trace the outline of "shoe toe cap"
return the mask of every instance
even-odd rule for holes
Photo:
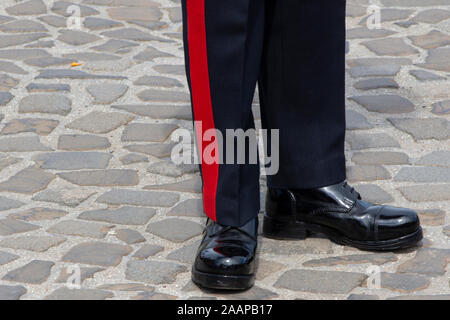
[[[385,206],[380,212],[377,218],[378,237],[380,240],[384,239],[388,239],[397,238],[415,233],[420,229],[420,222],[418,214],[414,211],[410,209],[393,207],[389,206]]]
[[[205,248],[198,253],[195,263],[196,270],[206,272],[228,274],[249,274],[253,272],[252,268],[253,264],[252,262],[253,256],[250,251],[238,246],[217,246],[213,247],[209,247]]]

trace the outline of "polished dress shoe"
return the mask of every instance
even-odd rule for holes
[[[193,282],[202,287],[210,289],[243,290],[250,288],[254,284],[255,264],[255,256],[257,244],[257,238],[258,220],[256,217],[242,227],[238,227],[223,226],[208,219],[204,232],[203,239],[199,247],[192,270],[192,278]]]
[[[351,246],[365,250],[393,250],[411,247],[422,239],[422,231],[417,213],[409,209],[395,207],[383,205],[375,205],[362,200],[360,194],[351,187],[345,181],[337,184],[315,189],[269,189],[266,200],[266,212],[264,217],[263,234],[268,237],[279,239],[304,239],[313,233],[323,234],[336,243]]]

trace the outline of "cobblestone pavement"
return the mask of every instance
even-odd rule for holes
[[[371,253],[335,245],[326,239],[314,238],[298,242],[260,239],[260,255],[256,286],[248,292],[228,295],[201,291],[190,282],[190,268],[204,222],[201,207],[200,181],[197,166],[175,166],[167,159],[172,146],[170,135],[176,128],[191,128],[189,100],[184,73],[179,0],[79,0],[74,2],[42,0],[1,0],[0,9],[0,298],[41,299],[85,298],[90,299],[225,299],[233,298],[276,299],[352,299],[450,298],[448,263],[450,259],[450,147],[450,0],[381,0],[381,28],[367,29],[367,0],[353,0],[348,3],[347,105],[348,109],[347,157],[349,180],[368,200],[418,209],[427,238],[420,247],[405,252]],[[82,283],[78,290],[68,287],[79,271]],[[71,14],[81,11],[81,29],[67,27],[77,23]],[[379,288],[376,275],[381,270]]]

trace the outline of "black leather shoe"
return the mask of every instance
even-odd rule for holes
[[[266,200],[266,213],[264,218],[263,233],[266,237],[281,239],[304,239],[312,233],[318,233],[326,235],[329,239],[339,244],[352,246],[366,250],[391,250],[407,248],[412,246],[422,239],[422,231],[417,213],[409,209],[380,205],[375,205],[362,200],[360,194],[345,182],[325,187],[313,189],[269,189]]]
[[[256,218],[239,228],[220,225],[209,219],[208,220],[204,232],[204,237],[199,247],[195,261],[192,270],[192,278],[193,282],[202,287],[210,289],[243,290],[248,289],[254,284],[255,262],[255,255],[257,244],[257,239],[258,219]]]

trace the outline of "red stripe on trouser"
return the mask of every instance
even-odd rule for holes
[[[187,26],[191,89],[193,107],[194,119],[201,122],[201,126],[195,126],[197,140],[202,140],[206,130],[215,129],[212,106],[207,54],[205,14],[205,0],[186,0],[187,22]],[[206,163],[203,156],[205,148],[208,145],[204,142],[198,144],[201,155],[203,186],[203,201],[205,214],[216,222],[216,196],[219,173],[218,154],[218,148],[215,148],[216,152],[214,156],[215,160],[213,163]],[[211,144],[217,145],[216,137],[214,132]]]

